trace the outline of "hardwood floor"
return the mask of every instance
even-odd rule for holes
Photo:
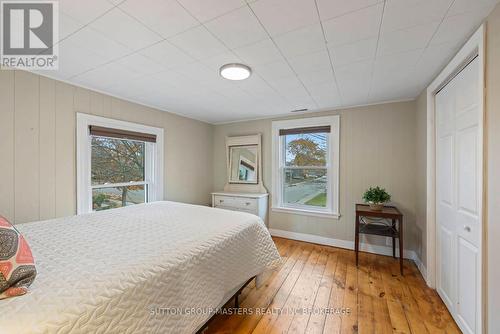
[[[244,290],[240,298],[240,314],[230,314],[234,309],[227,309],[225,313],[217,316],[210,323],[205,333],[367,333],[461,333],[436,292],[427,287],[414,263],[406,260],[404,264],[405,276],[400,275],[398,261],[393,258],[365,253],[360,253],[360,266],[356,269],[353,251],[278,238],[273,238],[281,255],[287,260],[279,269],[267,275],[264,285],[257,290],[253,282]],[[307,308],[310,312],[299,312]],[[232,307],[231,301],[226,307]]]

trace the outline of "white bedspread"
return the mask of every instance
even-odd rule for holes
[[[279,255],[269,234],[261,220],[255,215],[171,202],[158,202],[68,218],[25,224],[16,226],[29,242],[37,265],[38,275],[27,295],[0,301],[0,334],[47,333],[193,333],[211,316],[207,310],[218,307],[227,293],[279,261]]]

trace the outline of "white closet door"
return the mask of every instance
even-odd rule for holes
[[[436,190],[437,238],[437,291],[464,333],[481,333],[481,222],[482,160],[482,138],[480,138],[480,100],[478,84],[479,76],[479,62],[476,58],[436,95],[437,144],[436,151]]]

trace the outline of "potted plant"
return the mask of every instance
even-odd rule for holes
[[[363,198],[364,201],[369,204],[371,210],[380,211],[383,209],[384,204],[390,201],[391,199],[391,195],[387,193],[385,189],[378,186],[376,187],[371,187],[364,193]]]

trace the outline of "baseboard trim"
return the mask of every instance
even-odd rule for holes
[[[354,242],[345,240],[329,238],[310,234],[294,232],[270,228],[269,231],[272,236],[301,241],[330,246],[352,250],[354,250]],[[387,246],[375,245],[360,242],[360,250],[365,252],[388,256],[392,256],[392,248]],[[404,251],[404,258],[414,261],[423,278],[427,283],[427,271],[421,260],[418,256],[415,251],[406,249]]]
[[[415,252],[415,258],[413,259],[423,278],[426,283],[426,284],[430,286],[428,283],[427,276],[427,271],[425,266],[421,260]]]
[[[354,250],[354,242],[345,240],[329,238],[315,235],[282,230],[276,229],[269,229],[270,234],[273,236],[318,244],[342,248],[352,250]],[[387,246],[374,245],[365,243],[360,243],[360,251],[381,255],[392,256],[392,248]],[[417,263],[416,258],[418,258],[413,250],[404,249],[404,258],[412,260]],[[420,260],[417,261],[421,264]]]

